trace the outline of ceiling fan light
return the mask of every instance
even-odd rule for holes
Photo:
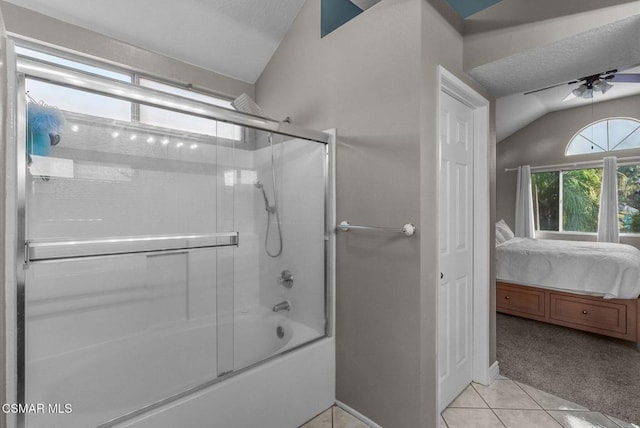
[[[607,92],[607,91],[613,86],[604,80],[599,80],[593,84],[593,89],[602,93],[603,94]]]
[[[580,98],[585,98],[585,94],[588,90],[587,86],[584,84],[581,85],[572,91],[573,95]]]

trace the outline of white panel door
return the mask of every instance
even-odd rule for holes
[[[473,112],[471,108],[443,92],[441,96],[440,113],[440,149],[441,155],[439,177],[440,181],[439,196],[439,254],[440,278],[438,294],[438,356],[440,399],[440,412],[472,381],[473,305],[473,159],[474,149],[473,134]]]

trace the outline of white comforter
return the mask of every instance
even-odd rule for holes
[[[496,278],[510,282],[576,292],[584,294],[599,295],[608,298],[635,299],[640,295],[640,250],[632,246],[621,244],[555,240],[540,240],[525,238],[513,238],[496,247],[497,258],[496,269]]]

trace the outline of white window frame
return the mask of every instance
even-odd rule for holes
[[[640,149],[640,144],[636,147],[630,147],[619,149],[618,148],[626,139],[640,129],[640,119],[629,117],[608,117],[590,123],[582,128],[573,135],[569,141],[565,149],[565,156],[576,156],[595,153],[594,152],[585,152],[568,154],[568,152],[572,144],[577,137],[581,135],[583,139],[588,139],[582,135],[583,131],[602,122],[607,122],[607,144],[603,145],[594,141],[590,142],[604,150],[596,153],[608,153],[616,151],[631,150]],[[609,122],[614,120],[624,120],[636,123],[636,128],[619,141],[613,149],[609,149]],[[605,150],[603,146],[608,147]]]

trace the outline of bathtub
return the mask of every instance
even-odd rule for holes
[[[233,371],[240,371],[254,365],[254,370],[260,370],[260,362],[323,336],[324,332],[318,332],[288,318],[286,312],[275,313],[268,308],[258,306],[234,313],[234,320],[217,325],[214,318],[185,321],[168,328],[146,331],[141,334],[28,363],[27,402],[70,404],[73,412],[66,414],[37,413],[27,415],[27,427],[66,428],[95,426],[108,421],[122,421],[121,416],[138,410],[190,389],[197,389],[208,383],[218,389],[228,382],[238,382],[220,367],[220,360],[233,359]],[[216,338],[221,331],[233,331],[233,348],[218,350]],[[226,378],[215,384],[223,370]],[[123,426],[131,426],[129,421]]]

